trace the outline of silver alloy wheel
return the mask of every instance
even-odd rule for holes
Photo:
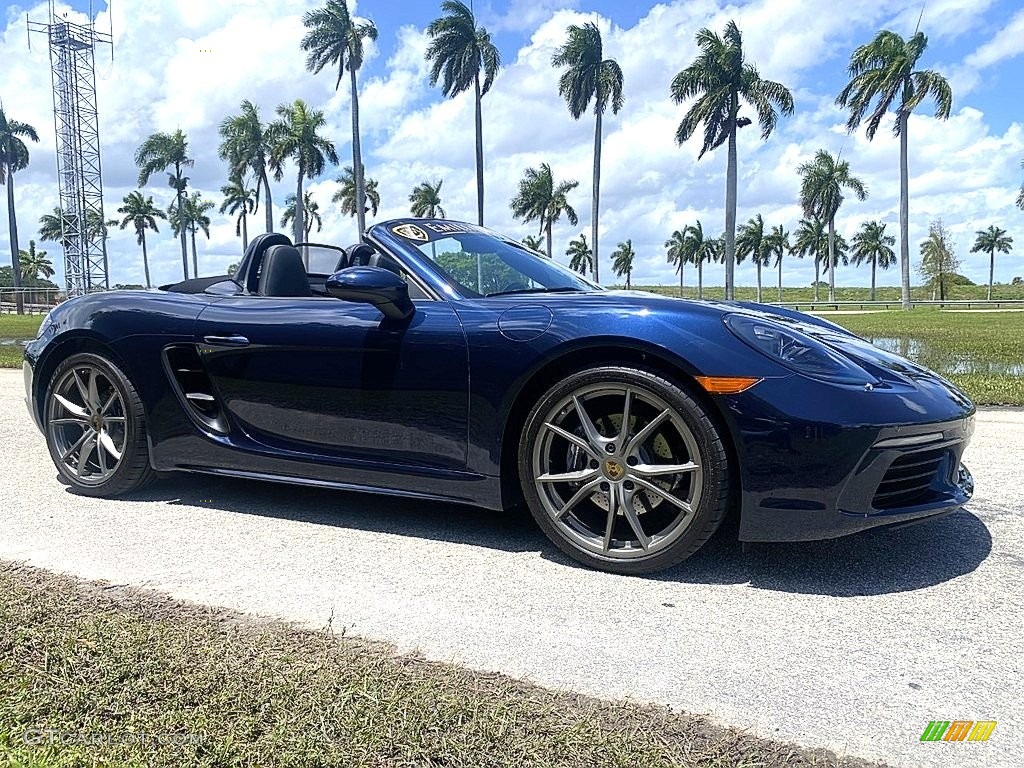
[[[125,449],[127,434],[126,410],[123,398],[107,372],[97,366],[87,363],[68,369],[52,389],[47,408],[47,429],[55,454],[65,471],[83,485],[95,486],[103,483],[116,473]]]
[[[689,528],[701,499],[703,474],[696,438],[679,413],[655,392],[634,385],[600,383],[580,387],[568,395],[546,413],[533,449],[532,478],[540,500],[553,523],[567,539],[582,550],[605,558],[628,559],[647,557],[668,548]]]

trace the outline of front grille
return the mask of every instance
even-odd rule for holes
[[[902,455],[894,460],[885,474],[876,491],[872,504],[877,509],[905,507],[926,501],[933,492],[932,487],[938,473],[946,464],[949,453],[947,447]]]

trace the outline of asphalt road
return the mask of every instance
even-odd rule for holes
[[[599,695],[655,701],[767,735],[905,766],[1020,766],[1024,752],[1024,538],[1021,467],[1024,462],[1024,411],[982,411],[967,459],[977,480],[977,496],[968,510],[932,524],[826,542],[760,546],[746,553],[723,536],[712,540],[697,556],[658,578],[621,577],[584,570],[563,558],[523,516],[371,496],[189,476],[173,477],[128,500],[108,501],[77,497],[58,483],[43,442],[24,409],[20,371],[0,371],[0,425],[7,447],[0,472],[0,557],[85,577],[156,588],[179,598],[285,618],[390,642],[435,658]],[[920,743],[919,738],[929,719],[998,720],[987,743]]]

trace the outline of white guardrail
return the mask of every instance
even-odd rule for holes
[[[901,301],[812,301],[802,302],[765,302],[770,304],[802,311],[816,311],[831,310],[835,311],[850,310],[896,310],[902,307]],[[961,309],[983,308],[990,309],[1016,308],[1024,309],[1024,299],[1000,300],[910,300],[911,307],[931,307]]]

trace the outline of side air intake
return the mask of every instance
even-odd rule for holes
[[[164,351],[165,366],[177,393],[187,412],[202,428],[224,434],[228,431],[221,406],[194,344],[168,346]]]

